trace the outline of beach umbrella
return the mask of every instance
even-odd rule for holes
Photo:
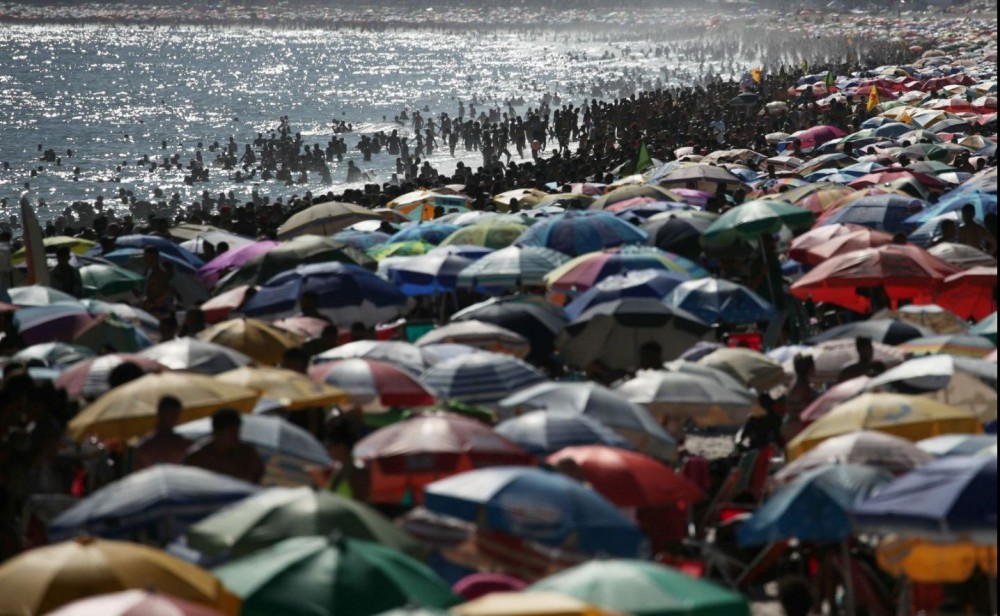
[[[565,313],[570,319],[576,318],[586,310],[602,303],[627,297],[650,298],[662,300],[679,284],[690,279],[685,275],[654,269],[628,271],[609,276],[576,297],[571,303],[566,306]]]
[[[6,290],[8,302],[22,308],[38,307],[64,303],[78,305],[80,301],[71,295],[47,286],[39,285],[32,285],[28,286],[12,287]]]
[[[159,320],[147,311],[125,303],[115,303],[94,299],[86,299],[81,302],[96,319],[102,316],[111,316],[122,322],[135,324],[141,326],[149,335],[156,335],[159,331]]]
[[[932,220],[949,213],[959,214],[966,204],[972,204],[976,211],[975,217],[979,220],[983,219],[986,213],[997,213],[997,196],[995,191],[991,194],[978,190],[966,191],[961,189],[969,185],[967,181],[965,185],[942,196],[937,203],[907,219],[907,224],[918,225]]]
[[[314,480],[310,473],[310,469],[327,469],[334,465],[324,446],[311,433],[281,417],[255,414],[242,417],[240,428],[240,440],[253,446],[264,462],[265,472],[262,483],[269,486],[296,486],[313,484]],[[207,417],[182,424],[176,428],[177,433],[193,441],[200,441],[212,435],[211,418]]]
[[[493,592],[453,608],[450,613],[459,616],[620,616],[618,613],[600,608],[591,604],[559,593],[545,592],[534,592],[530,594],[522,592]]]
[[[917,246],[892,244],[877,248],[860,250],[834,257],[816,267],[790,286],[792,294],[799,299],[830,303],[860,312],[869,311],[871,304],[869,299],[857,293],[857,289],[882,287],[890,299],[894,301],[905,299],[920,303],[933,299],[934,292],[948,276],[957,272],[956,268],[932,256]]]
[[[42,244],[46,254],[53,254],[60,248],[68,248],[73,255],[81,255],[86,253],[97,245],[97,243],[83,238],[64,236],[55,236],[42,238]],[[25,262],[26,256],[26,251],[23,246],[12,254],[12,265],[19,265]]]
[[[549,248],[570,256],[574,256],[627,244],[643,243],[647,237],[646,233],[629,223],[606,212],[583,211],[585,212],[569,212],[546,219],[530,227],[514,242],[514,246],[539,246]]]
[[[432,366],[421,375],[420,380],[443,400],[456,400],[471,404],[488,404],[497,402],[511,392],[546,380],[545,375],[530,365],[512,356],[492,353],[483,353],[461,356],[446,360]]]
[[[777,313],[771,304],[746,287],[726,280],[712,277],[683,282],[672,290],[663,300],[667,305],[686,310],[708,323],[720,323],[739,324],[773,320]]]
[[[997,545],[997,458],[993,456],[955,456],[937,460],[916,469],[885,486],[875,495],[854,507],[852,512],[855,524],[858,530],[931,539],[940,542],[968,541],[983,545]]]
[[[79,268],[85,296],[106,299],[122,297],[130,299],[134,299],[141,295],[145,287],[145,277],[126,269],[112,265],[90,264]]]
[[[676,442],[652,416],[646,408],[628,400],[619,393],[593,382],[561,382],[542,383],[525,388],[501,400],[498,405],[505,417],[529,410],[544,410],[554,413],[583,415],[594,419],[625,437],[634,449],[660,459],[672,460],[676,453]]]
[[[977,248],[967,245],[949,242],[943,242],[927,248],[929,253],[959,268],[966,269],[978,266],[995,268],[997,264],[997,259]]]
[[[714,221],[716,217],[696,215],[688,216],[678,216],[673,212],[662,217],[656,216],[646,221],[641,227],[648,233],[647,243],[662,250],[680,255],[690,259],[696,259],[700,254],[702,249],[700,243],[701,237]]]
[[[450,292],[456,288],[459,273],[473,263],[472,259],[445,253],[419,255],[395,262],[386,267],[389,280],[407,296],[428,295]]]
[[[997,560],[996,546],[983,546],[965,542],[943,544],[917,538],[891,535],[881,540],[876,550],[876,561],[882,570],[912,582],[929,584],[960,583],[968,581],[978,569],[990,576],[996,576]]]
[[[20,308],[14,312],[13,321],[22,339],[28,345],[57,342],[70,343],[77,334],[96,320],[80,302],[67,303]]]
[[[803,264],[815,266],[834,256],[857,250],[885,245],[892,242],[892,236],[886,233],[851,223],[847,224],[833,223],[817,227],[793,239],[790,245],[789,256]]]
[[[168,369],[158,362],[136,354],[120,353],[113,353],[97,357],[81,358],[70,365],[55,381],[56,386],[63,388],[70,397],[92,399],[106,392],[110,389],[109,377],[114,369],[124,363],[134,364],[144,372],[161,372]]]
[[[614,204],[637,198],[649,198],[661,201],[671,201],[675,200],[666,189],[655,185],[643,183],[634,185],[625,185],[609,190],[589,203],[589,210],[603,210]],[[579,195],[573,195],[566,199],[578,200]],[[558,201],[565,201],[563,198]],[[543,200],[540,204],[545,203]]]
[[[985,360],[941,355],[933,355],[909,360],[873,378],[865,387],[870,390],[889,391],[910,394],[924,394],[946,404],[975,412],[984,424],[996,419],[997,389],[996,365]]]
[[[655,344],[663,359],[673,359],[691,345],[705,337],[711,330],[710,326],[686,311],[669,307],[654,299],[644,298],[625,298],[595,305],[567,324],[559,343],[560,351],[570,365],[577,367],[585,367],[598,360],[607,368],[628,370],[639,366],[642,362],[641,352]]]
[[[202,569],[157,549],[129,542],[102,540],[89,537],[79,537],[73,540],[30,550],[6,561],[0,568],[0,587],[17,591],[0,593],[0,614],[45,614],[79,599],[129,589],[135,590],[153,587],[166,594],[216,609],[229,616],[240,615],[240,602],[216,577]]]
[[[313,365],[342,359],[359,358],[376,360],[392,364],[402,368],[415,375],[419,375],[432,364],[424,350],[411,343],[394,340],[360,340],[347,343],[324,352],[313,357],[312,361]]]
[[[988,267],[977,266],[956,273],[946,278],[937,297],[937,303],[949,309],[964,318],[983,318],[997,310],[996,292],[997,288],[997,266]]]
[[[578,565],[552,575],[530,586],[525,593],[530,596],[543,592],[560,592],[584,601],[637,616],[747,616],[751,613],[747,599],[739,593],[710,582],[695,578],[660,564],[637,560],[613,559],[600,559]]]
[[[198,269],[198,276],[201,280],[214,285],[222,275],[229,271],[237,269],[254,259],[278,247],[280,243],[276,241],[265,240],[252,243],[241,247],[233,248],[217,256],[203,266]]]
[[[309,371],[311,377],[317,381],[334,387],[345,392],[349,403],[359,407],[388,409],[394,407],[409,407],[430,405],[436,402],[434,394],[403,368],[387,362],[364,358],[349,358],[315,364]]]
[[[774,476],[774,480],[779,483],[786,483],[810,471],[835,465],[848,464],[869,466],[881,469],[893,475],[899,475],[932,461],[934,457],[909,440],[875,431],[861,430],[828,439],[781,469]]]
[[[562,308],[536,295],[520,294],[498,298],[493,298],[467,307],[450,316],[452,323],[474,320],[489,323],[505,328],[522,336],[528,341],[531,347],[530,356],[543,360],[547,359],[553,351],[555,338],[562,332],[566,322],[565,312]]]
[[[286,538],[304,536],[327,536],[336,532],[342,533],[345,537],[378,543],[416,557],[422,556],[423,548],[413,539],[370,506],[328,491],[301,487],[289,487],[263,490],[207,517],[189,527],[186,533],[187,545],[204,554],[215,557],[224,556],[239,558],[271,546]]]
[[[344,230],[332,235],[331,239],[351,246],[361,251],[365,251],[379,245],[387,243],[391,235],[387,233],[379,231]]]
[[[105,594],[72,602],[51,613],[47,616],[92,616],[96,615],[107,616],[148,616],[153,614],[168,616],[222,616],[222,612],[191,602],[182,600],[160,592],[137,589]]]
[[[355,204],[331,201],[313,205],[289,217],[277,230],[278,239],[285,240],[298,236],[309,234],[321,236],[329,236],[355,223],[366,220],[380,220],[380,216],[369,209]]]
[[[271,324],[275,327],[295,335],[305,340],[316,340],[322,338],[324,331],[331,327],[336,328],[328,320],[316,317],[311,317],[300,315],[285,318],[273,321]]]
[[[388,244],[402,242],[419,241],[431,244],[436,245],[458,230],[458,226],[448,224],[431,222],[417,224],[411,225],[392,235],[387,241]]]
[[[850,537],[852,530],[849,513],[852,508],[892,480],[892,475],[881,469],[855,464],[836,464],[807,472],[780,489],[755,511],[752,517],[741,524],[737,532],[740,545],[762,545],[793,538],[803,542],[818,543],[834,543],[843,541]]]
[[[917,447],[935,457],[983,455],[987,453],[990,448],[995,448],[997,444],[997,434],[946,434],[921,440],[916,443]]]
[[[434,246],[434,244],[418,240],[388,243],[373,247],[367,251],[368,255],[380,262],[393,257],[403,257],[423,255],[429,252]]]
[[[928,330],[928,335],[939,334],[966,333],[969,329],[969,324],[950,311],[935,304],[911,305],[901,306],[898,310],[891,310],[887,309],[873,315],[871,320],[886,318],[907,322]]]
[[[250,357],[226,346],[189,337],[181,337],[157,344],[142,351],[139,355],[144,358],[153,360],[171,370],[183,371],[204,374],[217,374],[243,366],[253,361]]]
[[[239,318],[226,321],[213,325],[197,334],[199,340],[224,346],[243,354],[263,364],[276,365],[280,363],[286,350],[299,347],[302,340],[293,334],[283,331],[257,319]]]
[[[571,446],[548,455],[547,462],[557,468],[561,461],[572,460],[587,483],[611,502],[620,507],[653,507],[675,504],[679,502],[690,503],[699,501],[705,496],[701,489],[674,471],[668,466],[652,458],[639,453],[601,445]]]
[[[915,441],[935,435],[949,433],[978,433],[982,431],[978,417],[973,413],[925,397],[886,393],[869,393],[861,395],[836,406],[825,415],[801,431],[786,447],[789,459],[795,459],[829,438],[864,429],[878,431]]]
[[[818,220],[819,225],[832,224],[854,224],[890,233],[900,232],[910,229],[905,223],[911,215],[928,207],[929,203],[921,199],[893,193],[863,194],[856,197],[850,197],[841,205],[824,213]]]
[[[199,306],[205,318],[206,323],[213,324],[227,319],[255,294],[259,287],[242,285],[220,293],[207,300]]]
[[[552,546],[567,546],[570,540],[574,550],[585,554],[604,553],[621,556],[636,556],[643,538],[640,531],[615,506],[582,484],[561,474],[531,467],[496,467],[470,471],[432,483],[425,488],[425,507],[433,512],[476,523],[481,528],[495,530]]]
[[[133,323],[122,322],[113,317],[101,317],[78,331],[73,339],[73,343],[99,352],[109,348],[115,351],[128,352],[136,352],[153,346],[153,341],[147,333],[140,327]]]
[[[518,247],[512,246],[489,254],[476,261],[458,273],[458,286],[462,288],[476,287],[480,288],[503,289],[521,286],[535,286],[542,285],[545,275],[569,259],[563,254],[546,248],[534,246]]]
[[[445,583],[427,566],[390,547],[336,535],[329,537],[293,537],[217,568],[214,572],[224,584],[243,600],[240,616],[272,616],[276,614],[309,614],[320,616],[343,614],[366,616],[410,604],[445,608],[458,602]]]
[[[714,193],[720,184],[725,185],[730,188],[736,188],[744,185],[744,181],[726,168],[707,164],[694,164],[677,168],[663,176],[656,179],[656,184],[665,188],[677,187],[692,188]]]
[[[861,337],[869,338],[874,342],[890,345],[898,345],[915,338],[932,335],[931,331],[919,325],[897,319],[870,319],[836,326],[808,339],[809,344],[815,344],[838,339],[855,339]]]
[[[898,346],[902,351],[915,355],[949,355],[959,358],[966,358],[981,359],[993,351],[997,347],[985,338],[972,334],[947,334],[926,336],[910,339]]]
[[[329,406],[347,400],[349,394],[345,390],[323,383],[316,382],[305,375],[287,369],[264,366],[242,366],[215,376],[218,381],[239,386],[256,391],[264,398],[280,402],[282,406],[288,410],[294,410]]]
[[[279,274],[306,264],[337,262],[374,268],[374,261],[363,252],[343,243],[324,237],[305,235],[286,241],[262,254],[252,258],[218,283],[217,291],[226,291],[242,285],[257,285],[265,283]]]
[[[168,464],[160,464],[132,473],[97,490],[54,518],[48,525],[48,536],[57,542],[81,533],[107,538],[126,538],[138,535],[156,539],[160,544],[165,544],[183,533],[187,526],[229,504],[240,500],[256,492],[260,488],[247,482],[196,467]]]
[[[765,200],[757,199],[735,207],[720,216],[705,232],[702,237],[703,244],[707,246],[723,246],[738,240],[755,241],[765,234],[775,234],[784,227],[795,229],[811,226],[815,217],[812,212],[777,200]]]
[[[992,341],[995,345],[997,342],[997,331],[996,327],[997,319],[997,313],[993,312],[992,314],[982,319],[969,329],[969,333],[980,336]]]
[[[610,276],[637,270],[654,269],[696,278],[706,277],[709,273],[692,261],[680,256],[664,252],[652,247],[638,247],[629,246],[616,249],[582,255],[566,262],[548,273],[544,278],[546,286],[555,291],[570,291],[583,292]]]
[[[63,368],[76,364],[95,355],[94,351],[86,347],[60,342],[47,342],[33,345],[19,351],[11,357],[11,361],[25,363],[32,361],[41,361],[45,366]]]
[[[431,250],[428,254],[442,254],[466,258],[474,261],[492,252],[492,249],[481,246],[462,244],[450,244],[452,245],[438,246]]]
[[[257,392],[243,387],[221,382],[207,376],[189,373],[166,372],[158,374],[148,374],[111,390],[104,394],[73,418],[67,427],[68,433],[77,441],[88,435],[94,435],[102,439],[127,439],[144,435],[155,427],[158,403],[163,396],[173,396],[179,399],[183,408],[180,421],[188,421],[209,415],[222,408],[231,408],[248,413],[253,407],[259,396]]]
[[[496,250],[510,246],[528,227],[524,224],[491,220],[485,220],[480,222],[463,227],[456,231],[439,243],[440,246],[459,245],[471,245],[480,246]]]
[[[450,190],[434,191],[423,189],[419,189],[402,195],[391,200],[386,206],[388,210],[402,215],[411,220],[429,220],[435,218],[435,211],[438,207],[455,212],[466,212],[471,199],[465,195],[457,194]]]
[[[844,367],[858,362],[860,358],[855,340],[850,338],[834,338],[803,347],[792,347],[794,352],[788,353],[780,359],[786,372],[790,377],[794,375],[794,355],[807,355],[813,358],[815,370],[810,380],[816,383],[836,383]],[[893,367],[903,362],[906,357],[905,352],[896,347],[879,342],[872,342],[872,362],[887,367]],[[767,354],[771,357],[777,359],[777,349]]]
[[[781,365],[763,354],[746,348],[720,348],[699,359],[696,363],[703,366],[720,370],[728,374],[746,387],[751,387],[760,391],[766,391],[782,383],[785,379],[785,374]]]
[[[745,422],[756,401],[755,396],[747,390],[723,388],[713,379],[695,374],[660,370],[642,370],[633,378],[619,385],[615,390],[631,401],[645,406],[653,416],[660,419],[687,420],[704,427],[739,426]]]
[[[414,343],[418,346],[446,343],[458,343],[492,352],[509,354],[519,358],[524,358],[530,351],[530,344],[527,338],[504,327],[473,319],[456,321],[433,329],[422,336]]]
[[[582,414],[564,413],[554,411],[540,410],[522,414],[503,421],[496,426],[496,433],[519,445],[532,454],[541,456],[570,446],[599,444],[620,448],[631,448],[630,443],[623,437],[597,420]]]
[[[802,422],[811,423],[819,419],[828,413],[834,408],[844,402],[867,392],[866,385],[872,379],[867,376],[860,376],[833,385],[814,400],[802,411],[799,417]]]
[[[151,246],[157,249],[161,256],[171,256],[184,262],[196,269],[204,265],[203,261],[191,252],[181,247],[169,239],[155,235],[134,234],[115,237],[115,246],[119,248],[136,249],[141,252],[147,247]]]

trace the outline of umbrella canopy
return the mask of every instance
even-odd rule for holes
[[[263,364],[276,365],[280,363],[285,351],[300,346],[301,339],[290,333],[283,331],[257,319],[241,318],[226,321],[213,325],[197,334],[199,340],[224,346],[250,357]]]
[[[220,282],[216,291],[229,290],[242,285],[258,285],[266,282],[281,273],[305,264],[335,262],[366,266],[373,266],[374,262],[365,253],[343,243],[324,237],[304,235],[283,243],[254,258],[249,260]]]
[[[392,364],[402,368],[414,375],[419,375],[433,363],[427,356],[424,350],[411,343],[393,340],[360,340],[347,343],[324,352],[314,357],[312,361],[313,365],[342,359],[359,358],[376,360]]]
[[[913,441],[944,433],[977,433],[982,431],[978,418],[972,412],[957,408],[923,397],[898,394],[878,393],[862,395],[836,406],[824,416],[800,432],[787,446],[788,457],[793,460],[831,437],[864,429],[875,430],[904,438]]]
[[[987,453],[989,449],[997,447],[997,434],[946,434],[922,440],[916,443],[920,449],[936,457],[979,455]]]
[[[793,239],[789,251],[790,256],[803,264],[815,266],[834,256],[858,250],[886,245],[892,242],[892,236],[887,233],[852,224],[832,223],[815,228]],[[829,227],[836,231],[828,232]],[[820,241],[824,237],[828,238]]]
[[[179,399],[183,407],[180,420],[189,421],[209,415],[222,408],[232,408],[249,413],[260,395],[256,391],[236,385],[220,382],[210,377],[187,373],[165,372],[158,374],[148,374],[111,390],[103,395],[73,418],[66,429],[72,437],[79,440],[89,434],[104,439],[127,439],[140,436],[152,430],[155,426],[158,403],[162,397],[170,395]]]
[[[960,583],[968,581],[978,569],[989,575],[995,575],[997,568],[997,555],[996,546],[982,546],[969,543],[959,543],[943,544],[911,537],[888,536],[880,542],[876,552],[876,560],[880,568],[898,577],[904,577],[914,582],[934,584],[949,583]]]
[[[891,480],[892,476],[884,470],[853,464],[839,464],[807,472],[774,494],[738,528],[738,538],[741,545],[759,545],[794,538],[804,542],[831,543],[843,541],[851,535],[850,509]]]
[[[930,332],[939,334],[964,333],[969,330],[969,324],[950,311],[934,304],[925,304],[923,305],[909,305],[903,306],[898,310],[885,310],[872,315],[872,319],[886,318],[904,321],[926,328]]]
[[[687,311],[708,323],[719,323],[740,324],[774,320],[778,314],[772,305],[747,287],[720,278],[706,278],[681,283],[663,300],[667,304]]]
[[[607,368],[628,370],[654,362],[656,366],[666,359],[674,358],[710,332],[710,326],[686,311],[666,306],[657,300],[646,298],[626,298],[600,304],[589,309],[568,324],[559,344],[561,352],[570,365],[583,368],[598,360]],[[658,359],[653,357],[653,351],[658,352]]]
[[[418,543],[374,509],[364,504],[328,491],[319,491],[304,487],[290,488],[273,488],[262,491],[208,517],[188,528],[186,535],[187,544],[192,548],[210,556],[228,556],[239,558],[271,546],[286,538],[301,536],[328,536],[337,531],[350,538],[378,543],[416,557],[424,551]]]
[[[505,328],[522,336],[528,341],[531,347],[530,356],[543,360],[547,359],[553,351],[555,338],[563,331],[566,320],[565,314],[562,308],[535,295],[524,294],[491,299],[462,309],[451,316],[452,323],[470,320],[490,323]]]
[[[996,258],[974,247],[963,244],[948,242],[942,242],[928,248],[929,253],[959,268],[966,269],[978,266],[995,268],[997,264]]]
[[[473,259],[441,252],[433,254],[420,255],[390,263],[386,267],[389,280],[399,287],[400,291],[409,296],[426,295],[452,291],[456,288],[460,272],[473,263]]]
[[[451,613],[460,616],[616,616],[616,613],[559,593],[545,592],[534,592],[530,594],[522,592],[493,592],[453,608]]]
[[[807,227],[813,223],[815,217],[812,212],[777,200],[754,200],[735,207],[722,215],[707,229],[702,237],[703,243],[708,246],[723,246],[739,240],[755,241],[762,235],[776,233],[786,226],[792,229]]]
[[[630,443],[620,435],[597,420],[585,415],[539,410],[523,414],[503,421],[495,427],[497,433],[536,455],[544,455],[568,447],[579,445],[601,444],[619,448],[631,448]]]
[[[570,212],[545,219],[526,230],[513,244],[519,246],[542,246],[571,256],[575,256],[617,246],[645,242],[647,234],[633,225],[606,212],[587,211],[589,212]]]
[[[810,382],[826,384],[837,383],[844,367],[857,363],[860,359],[855,340],[838,338],[817,343],[812,346],[802,346],[786,347],[769,352],[769,356],[776,358],[778,353],[784,350],[792,351],[782,358],[785,371],[789,377],[794,376],[794,355],[807,355],[813,358],[815,370],[810,377]],[[888,367],[893,367],[903,362],[906,356],[905,352],[896,347],[877,342],[872,342],[872,363]]]
[[[13,320],[21,337],[26,344],[33,345],[54,342],[70,343],[77,334],[95,321],[86,307],[78,302],[67,303],[21,308],[15,312]]]
[[[889,233],[894,233],[913,229],[904,224],[910,216],[928,207],[929,202],[900,194],[885,193],[881,194],[865,194],[849,198],[838,207],[827,211],[819,220],[819,224],[855,224]]]
[[[198,277],[207,283],[214,285],[222,275],[231,270],[238,269],[253,259],[265,254],[278,247],[280,243],[275,241],[265,240],[229,250],[219,255],[207,263],[198,270]]]
[[[634,270],[652,269],[675,273],[693,278],[706,277],[709,273],[688,259],[653,248],[627,246],[602,252],[583,255],[567,262],[545,276],[546,285],[556,291],[584,291],[594,286],[609,276],[625,273]]]
[[[428,567],[392,548],[341,537],[293,537],[214,570],[224,584],[243,599],[241,616],[272,616],[276,614],[313,614],[320,616],[343,614],[366,616],[410,604],[444,608],[458,602],[445,583]]]
[[[774,477],[777,482],[784,483],[792,480],[810,471],[838,464],[848,464],[863,465],[878,468],[894,475],[899,475],[934,460],[932,456],[909,440],[879,432],[863,430],[827,439],[819,445],[780,470]]]
[[[674,169],[664,176],[656,179],[656,183],[663,187],[693,188],[714,193],[719,184],[738,187],[743,184],[743,180],[725,168],[707,164],[693,164]]]
[[[309,234],[320,236],[329,236],[351,225],[364,220],[379,220],[380,216],[367,208],[350,203],[330,201],[314,205],[289,217],[277,230],[279,239],[285,240],[298,236]]]
[[[639,560],[601,559],[578,565],[550,576],[529,587],[526,592],[531,596],[540,592],[560,592],[584,601],[637,616],[749,616],[750,610],[748,600],[740,594],[707,581],[697,579],[663,565]]]
[[[331,239],[342,242],[361,251],[366,251],[371,248],[389,242],[390,234],[378,231],[365,231],[353,229],[338,232],[331,236]]]
[[[159,614],[173,616],[222,616],[222,612],[202,605],[179,599],[163,593],[146,590],[129,590],[120,592],[105,594],[73,602],[49,614],[49,616],[92,616],[98,614],[105,616],[148,616],[152,614]]]
[[[185,371],[203,374],[217,374],[243,366],[253,361],[250,357],[226,346],[189,337],[181,337],[157,344],[139,353],[141,357],[155,361],[171,370]]]
[[[78,363],[95,355],[94,351],[86,347],[59,342],[47,342],[33,345],[19,351],[10,358],[13,361],[26,363],[33,360],[41,361],[48,367],[64,368]]]
[[[937,302],[964,318],[984,318],[997,309],[996,293],[997,285],[997,266],[990,267],[976,266],[954,274],[945,279],[943,287],[937,297]]]
[[[425,505],[430,511],[477,523],[482,527],[508,533],[550,545],[562,546],[571,540],[576,551],[587,553],[603,552],[623,556],[635,556],[639,549],[643,535],[614,505],[576,481],[560,474],[530,467],[498,467],[471,471],[432,483],[425,490]]]
[[[111,349],[117,351],[134,353],[153,346],[153,342],[149,335],[137,324],[121,321],[114,317],[105,316],[97,319],[76,333],[73,339],[74,344],[86,347],[101,352]]]
[[[992,341],[995,345],[997,342],[997,313],[995,312],[984,318],[969,329],[969,333],[981,336]]]
[[[349,396],[350,404],[360,407],[372,407],[382,409],[433,405],[436,401],[434,394],[430,391],[412,375],[404,369],[387,362],[364,358],[350,358],[316,364],[309,371],[310,376],[317,381],[338,388]]]
[[[162,372],[167,368],[154,360],[134,354],[114,353],[80,360],[62,373],[54,384],[62,388],[73,398],[93,399],[106,392],[112,387],[108,381],[112,371],[117,367],[126,362],[134,364],[144,372]]]
[[[294,371],[280,368],[243,366],[220,374],[215,377],[219,381],[257,391],[262,397],[279,402],[285,409],[292,410],[328,406],[345,401],[349,395],[346,391],[335,386],[315,381],[304,375]]]
[[[913,338],[899,345],[900,350],[915,355],[948,355],[960,358],[966,358],[981,359],[990,353],[996,348],[994,344],[980,336],[961,334],[948,334],[944,335],[932,335]]]
[[[571,319],[577,318],[588,309],[602,303],[628,297],[644,297],[662,300],[681,283],[689,280],[688,276],[656,269],[643,269],[609,276],[582,293],[567,306],[564,313]]]
[[[216,577],[200,568],[153,548],[133,543],[80,537],[73,540],[27,551],[5,562],[0,568],[0,587],[18,591],[0,593],[0,614],[44,614],[77,600],[110,592],[153,587],[166,594],[216,609],[229,616],[240,614],[240,600],[231,594]]]
[[[698,257],[701,252],[700,238],[715,220],[716,216],[712,215],[703,215],[680,216],[672,212],[668,214],[654,216],[643,225],[643,229],[648,233],[647,243],[663,250],[674,253],[693,259]]]
[[[698,360],[697,364],[723,371],[747,387],[751,387],[761,391],[766,391],[782,383],[786,379],[782,366],[762,353],[743,348],[720,348],[706,355]]]
[[[56,517],[48,526],[49,537],[57,541],[69,538],[82,532],[106,538],[125,538],[137,534],[155,538],[164,545],[185,531],[187,526],[229,504],[240,500],[256,492],[260,488],[244,481],[195,467],[169,464],[160,464],[130,474],[96,491]]]
[[[455,321],[431,330],[419,338],[415,343],[418,346],[447,343],[458,343],[492,352],[508,354],[521,358],[527,356],[530,350],[530,344],[527,338],[504,327],[473,319]]]
[[[869,338],[874,342],[889,345],[898,345],[918,337],[933,335],[930,330],[910,322],[897,319],[869,319],[836,326],[808,339],[808,343],[815,344],[837,339],[852,340],[860,337]]]
[[[139,297],[145,288],[145,277],[130,270],[112,265],[92,264],[78,268],[82,280],[84,296],[102,299],[111,299],[120,297],[133,300]]]
[[[626,438],[635,449],[659,459],[672,460],[676,453],[676,442],[644,407],[628,400],[615,391],[593,382],[545,382],[525,388],[501,400],[498,404],[504,413],[518,413],[524,410],[545,410],[555,413],[570,413],[588,416],[611,428]]]
[[[738,427],[745,422],[756,401],[754,395],[747,390],[740,391],[719,386],[718,382],[706,376],[672,371],[656,370],[642,370],[633,378],[617,386],[617,391],[629,400],[643,405],[658,419],[689,420],[702,427]]]
[[[418,240],[411,240],[411,241],[388,243],[376,246],[368,250],[367,254],[377,261],[381,262],[394,257],[398,257],[417,256],[426,254],[434,248],[434,244]]]
[[[874,496],[853,508],[853,514],[856,526],[861,530],[927,538],[942,542],[967,540],[978,544],[997,545],[997,458],[993,456],[957,456],[940,459],[918,468],[887,485]]]
[[[563,254],[546,248],[535,246],[518,247],[512,246],[489,254],[476,261],[461,271],[458,276],[458,286],[464,288],[472,287],[502,289],[521,286],[533,286],[542,284],[546,274],[567,261],[568,257]]]
[[[115,246],[119,248],[143,250],[147,247],[151,246],[157,249],[162,256],[170,256],[186,263],[195,268],[203,266],[204,262],[191,252],[181,247],[169,239],[155,235],[134,234],[115,237]]]
[[[545,375],[535,368],[519,359],[508,355],[489,353],[479,353],[453,358],[437,363],[422,374],[420,380],[444,400],[457,400],[471,404],[489,404],[499,401],[511,392],[546,380]]]
[[[496,250],[510,246],[529,226],[522,224],[493,220],[487,220],[463,227],[456,231],[439,243],[440,246],[459,245],[471,245],[480,246]]]
[[[73,296],[58,290],[42,285],[32,285],[30,286],[12,287],[7,289],[7,295],[10,303],[22,308],[44,306],[61,303],[78,304],[79,300]]]
[[[548,456],[547,462],[557,468],[567,460],[571,460],[586,482],[611,502],[620,507],[633,507],[662,506],[682,502],[689,503],[701,500],[705,496],[701,489],[662,463],[642,454],[617,448],[599,445],[567,447]]]

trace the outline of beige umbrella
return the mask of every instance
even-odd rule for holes
[[[215,377],[219,381],[257,391],[261,397],[276,401],[289,410],[327,406],[348,400],[348,396],[346,391],[327,384],[317,382],[305,375],[291,370],[269,367],[257,367],[246,366],[220,374]]]
[[[463,344],[493,352],[506,353],[521,358],[525,357],[530,351],[530,342],[524,337],[508,329],[489,323],[477,320],[467,320],[454,322],[432,330],[423,335],[414,343],[418,346],[425,346],[433,344],[452,343]]]
[[[752,387],[760,391],[767,391],[784,383],[786,376],[781,364],[761,353],[744,348],[720,348],[699,359],[696,363],[719,369],[729,374],[748,387]]]
[[[306,234],[326,236],[332,235],[355,223],[367,220],[379,220],[380,216],[369,209],[355,204],[332,201],[317,204],[293,215],[278,228],[278,237],[283,240]]]
[[[263,364],[276,365],[280,363],[285,351],[300,346],[303,341],[300,337],[256,319],[242,318],[229,320],[212,326],[197,335],[200,340],[217,344],[236,350]]]

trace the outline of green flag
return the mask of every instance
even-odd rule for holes
[[[803,73],[807,73],[809,68],[809,64],[807,60],[803,59],[801,63],[801,69]]]
[[[640,147],[635,159],[629,162],[621,168],[621,173],[623,177],[635,174],[640,173],[653,164],[652,159],[644,142],[640,146]]]
[[[829,70],[826,76],[825,75],[824,83],[828,90],[834,86],[835,80],[832,70]]]

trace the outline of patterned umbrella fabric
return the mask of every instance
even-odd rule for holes
[[[893,475],[900,475],[933,460],[933,456],[923,450],[911,441],[879,432],[864,430],[830,438],[783,468],[773,476],[776,483],[787,483],[812,470],[839,464],[856,464],[879,468]]]
[[[694,278],[706,277],[709,273],[693,262],[679,256],[664,252],[652,247],[627,247],[583,255],[565,263],[545,276],[545,284],[553,290],[582,292],[594,286],[607,277],[634,270],[653,269],[676,273]]]
[[[474,287],[484,289],[506,289],[514,287],[541,285],[548,273],[569,259],[561,253],[545,248],[533,246],[521,247],[512,246],[492,253],[476,261],[461,271],[458,276],[458,286],[462,288]]]
[[[62,388],[72,397],[77,398],[93,399],[107,392],[111,388],[109,377],[114,369],[126,362],[134,364],[144,372],[159,372],[168,369],[158,362],[140,355],[123,353],[115,353],[87,359],[76,362],[61,374],[54,384]]]
[[[393,364],[372,359],[352,358],[325,362],[313,366],[309,372],[313,379],[340,389],[347,393],[350,404],[369,409],[386,409],[396,407],[411,407],[433,405],[436,401],[435,395],[409,373]]]
[[[647,234],[633,225],[608,213],[600,212],[567,212],[567,213],[549,218],[530,227],[513,244],[517,246],[543,246],[571,256],[575,256],[621,245],[642,243],[646,240]]]
[[[746,324],[773,320],[777,314],[774,306],[746,287],[723,279],[715,278],[706,278],[680,283],[663,301],[668,305],[688,311],[708,323]]]
[[[541,410],[527,413],[505,420],[496,426],[496,432],[534,454],[539,456],[548,454],[569,447],[580,445],[606,445],[612,447],[627,449],[631,448],[629,442],[614,431],[597,420],[585,415]]]
[[[546,380],[544,374],[528,364],[512,356],[489,353],[484,353],[453,358],[437,363],[422,374],[421,381],[445,400],[456,400],[472,404],[487,404],[494,403],[505,397],[511,392]]]
[[[690,278],[686,275],[655,269],[642,269],[644,270],[627,271],[607,277],[578,296],[566,307],[566,314],[570,319],[574,319],[590,308],[604,302],[629,297],[647,297],[661,300],[668,296],[673,289]]]

